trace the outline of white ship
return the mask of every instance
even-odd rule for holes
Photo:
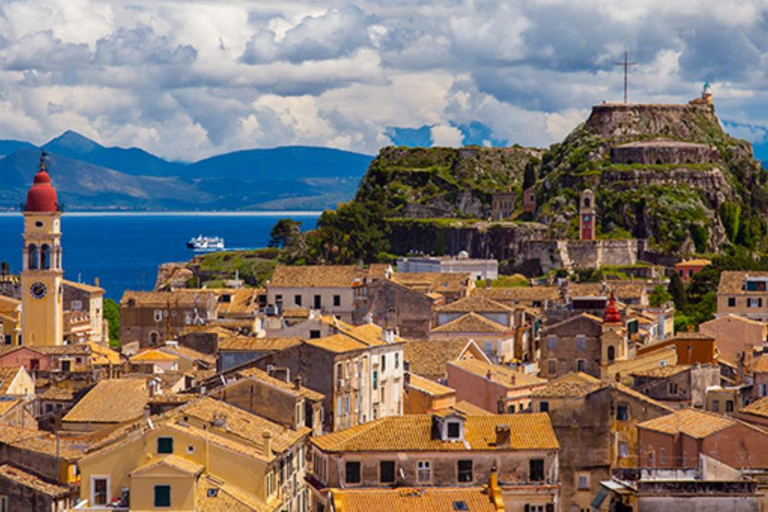
[[[197,237],[191,238],[187,243],[187,247],[197,252],[207,252],[225,250],[224,239],[220,237],[204,237],[202,234]]]

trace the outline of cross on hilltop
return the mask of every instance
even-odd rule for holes
[[[628,102],[628,77],[629,67],[637,65],[637,62],[629,62],[628,55],[628,50],[625,50],[624,54],[624,58],[623,62],[618,62],[614,63],[614,65],[623,67],[624,75],[624,103],[627,104]]]

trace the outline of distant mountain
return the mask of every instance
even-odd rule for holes
[[[184,164],[172,163],[138,148],[105,147],[73,131],[67,131],[42,146],[47,151],[74,159],[81,160],[96,165],[113,169],[137,176],[170,176],[179,175],[184,169]]]
[[[105,147],[73,131],[68,131],[42,146],[51,153],[48,166],[62,202],[69,209],[186,210],[312,210],[328,208],[351,198],[372,157],[335,149],[311,147],[288,147],[240,151],[221,155],[190,164],[172,163],[138,148]],[[25,194],[38,167],[39,149],[27,141],[0,141],[0,156],[5,149],[8,155],[0,160],[0,208],[16,208],[25,198]]]

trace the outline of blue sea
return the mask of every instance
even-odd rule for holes
[[[97,276],[108,297],[119,300],[125,290],[151,290],[155,282],[157,267],[163,262],[187,261],[195,254],[185,246],[190,237],[199,235],[224,237],[227,248],[254,248],[267,246],[271,228],[281,218],[287,217],[302,222],[302,229],[313,229],[320,213],[314,212],[195,213],[93,213],[65,212],[62,217],[63,265],[66,279],[92,283]],[[9,262],[13,273],[19,273],[21,265],[23,218],[21,213],[0,213],[0,260]]]

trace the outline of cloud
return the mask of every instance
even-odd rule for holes
[[[438,125],[431,128],[430,133],[431,134],[432,146],[441,147],[459,147],[463,145],[464,135],[459,128],[447,125]]]

